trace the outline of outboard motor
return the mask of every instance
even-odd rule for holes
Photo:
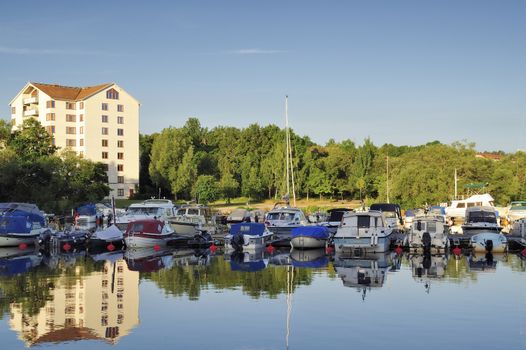
[[[485,244],[485,248],[487,252],[492,252],[493,248],[493,240],[489,239],[491,240],[486,240]]]
[[[424,252],[430,252],[431,248],[431,237],[429,232],[424,232],[422,236],[422,243],[424,248]]]
[[[243,234],[237,234],[232,237],[231,242],[232,247],[237,251],[243,251],[244,242],[244,238]]]

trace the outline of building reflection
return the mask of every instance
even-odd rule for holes
[[[116,261],[102,261],[102,271],[91,272],[86,274],[82,274],[82,266],[76,265],[72,273],[63,273],[55,279],[50,278],[53,287],[43,307],[39,308],[36,313],[31,314],[27,313],[22,303],[11,303],[10,308],[10,327],[19,334],[19,338],[28,346],[51,342],[55,343],[85,339],[94,339],[101,340],[114,344],[129,333],[139,322],[138,312],[139,304],[139,273],[128,269],[124,260],[120,259]]]

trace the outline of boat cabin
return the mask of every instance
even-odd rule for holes
[[[129,235],[146,233],[151,234],[157,234],[161,235],[162,234],[170,231],[169,226],[162,221],[158,220],[137,220],[139,221],[129,222],[126,230],[125,235]]]

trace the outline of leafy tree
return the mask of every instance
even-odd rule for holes
[[[52,144],[53,138],[42,126],[39,121],[33,118],[29,118],[24,121],[20,128],[14,132],[8,145],[21,157],[29,160],[33,160],[39,157],[52,155],[58,149]]]
[[[214,201],[219,198],[220,191],[219,186],[217,182],[213,176],[207,175],[200,175],[195,183],[192,191],[192,195],[196,198],[198,203],[202,203],[206,204]]]

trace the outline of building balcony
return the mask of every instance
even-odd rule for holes
[[[25,105],[34,104],[38,104],[38,97],[31,97],[27,98],[24,98],[23,100],[23,104]]]
[[[29,110],[25,110],[23,116],[26,117],[34,116],[38,116],[38,109],[27,109]]]

